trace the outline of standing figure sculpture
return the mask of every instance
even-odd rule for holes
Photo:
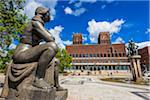
[[[138,49],[137,51],[138,47],[133,41],[134,40],[130,40],[127,48],[128,52],[128,56],[130,57],[134,55],[138,55]]]
[[[16,88],[25,78],[29,76],[29,72],[30,74],[34,69],[35,71],[35,76],[34,81],[32,85],[37,88],[44,89],[49,89],[53,87],[56,87],[56,90],[63,90],[62,86],[61,88],[58,82],[58,70],[59,60],[55,58],[55,56],[58,51],[58,47],[56,43],[54,38],[49,31],[44,28],[44,23],[49,22],[50,20],[50,14],[49,9],[41,7],[38,7],[35,12],[35,16],[32,18],[31,23],[29,23],[21,39],[21,42],[17,48],[13,56],[13,63],[10,68],[9,68],[6,76],[8,85],[8,88]],[[50,86],[44,79],[46,71],[48,67],[51,62],[53,62],[55,67],[54,74],[54,86]],[[8,93],[5,92],[9,92],[4,85],[4,87],[2,93],[2,97],[7,97]],[[28,67],[28,63],[35,63],[33,62],[37,62],[36,68],[33,67],[33,68],[29,65]],[[39,44],[39,43],[44,40],[46,42],[43,44]]]
[[[132,41],[134,40],[130,40],[128,44],[127,51],[128,49],[128,56],[131,63],[131,67],[130,68],[133,76],[133,80],[136,81],[141,81],[142,79],[142,75],[140,61],[141,57],[142,56],[138,55],[138,46]]]

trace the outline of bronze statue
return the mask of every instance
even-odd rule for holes
[[[17,86],[22,83],[22,80],[29,76],[30,73],[34,70],[35,70],[35,78],[33,83],[31,84],[35,87],[42,89],[49,89],[53,87],[44,80],[46,69],[53,63],[55,67],[54,70],[54,87],[56,87],[56,90],[65,90],[59,85],[58,81],[58,77],[59,71],[58,73],[59,60],[55,58],[55,56],[58,51],[58,47],[56,43],[54,38],[49,31],[44,28],[44,23],[49,22],[50,20],[50,14],[49,9],[41,7],[38,7],[35,12],[35,16],[32,18],[31,23],[29,23],[21,39],[21,42],[17,48],[12,58],[13,58],[13,62],[9,68],[6,76],[7,80],[5,78],[5,85],[3,89],[2,96],[2,97],[6,97],[8,93],[8,88],[16,88],[17,91]],[[39,45],[40,42],[44,40],[47,43],[41,44]],[[37,62],[35,65],[34,62]],[[7,81],[7,85],[6,84]]]
[[[138,47],[133,41],[134,40],[130,40],[128,44],[127,51],[128,49],[128,56],[130,57],[134,55],[138,55],[138,49],[137,51]]]

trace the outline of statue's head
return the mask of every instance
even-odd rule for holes
[[[49,9],[42,7],[38,7],[35,11],[35,15],[41,15],[44,22],[49,22],[50,20],[50,14]]]

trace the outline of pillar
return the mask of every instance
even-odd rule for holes
[[[135,79],[139,78],[138,77],[138,72],[136,63],[135,59],[132,59],[132,62],[131,62],[134,69]]]
[[[142,80],[142,74],[141,69],[140,60],[141,56],[139,55],[134,55],[130,58],[131,62],[131,68],[133,76],[133,80],[135,81],[139,81]],[[134,77],[134,75],[135,75],[135,76]]]
[[[137,59],[137,68],[139,73],[139,77],[142,78],[142,73],[141,68],[140,59]]]

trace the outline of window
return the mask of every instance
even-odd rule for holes
[[[124,58],[126,55],[126,53],[123,53]]]
[[[85,54],[83,54],[83,57],[85,57]]]
[[[119,55],[120,58],[122,56],[120,52]]]
[[[80,53],[79,56],[80,57],[82,57]]]
[[[115,53],[115,56],[118,57],[117,53]]]
[[[78,57],[78,54],[76,54],[76,57]]]
[[[114,54],[112,52],[112,57],[114,57]]]
[[[101,66],[101,70],[104,70],[104,66]]]
[[[112,66],[112,70],[115,70],[115,66]]]
[[[86,54],[85,57],[88,57],[88,54]]]
[[[122,70],[122,66],[119,66],[119,70]]]
[[[108,54],[108,57],[110,57],[110,54]]]
[[[96,54],[93,54],[93,57],[96,57]]]
[[[108,71],[110,67],[108,66],[106,66],[106,67]]]
[[[72,54],[72,57],[74,57],[74,54]]]
[[[106,54],[104,54],[104,57],[106,57]]]
[[[115,66],[115,70],[118,70],[118,66]]]
[[[108,66],[110,71],[111,70],[112,70],[111,66]]]
[[[92,54],[90,54],[90,57],[92,57]]]

